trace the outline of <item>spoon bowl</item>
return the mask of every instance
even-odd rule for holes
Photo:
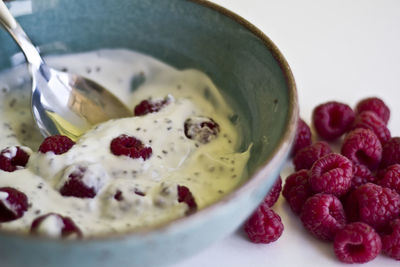
[[[50,68],[41,57],[38,51],[22,28],[16,21],[10,13],[3,1],[0,1],[0,23],[10,34],[21,49],[28,63],[33,82],[31,100],[32,114],[41,133],[46,137],[52,135],[65,135],[75,141],[84,133],[96,124],[112,119],[131,116],[132,112],[115,96],[96,82],[78,75],[60,71]]]

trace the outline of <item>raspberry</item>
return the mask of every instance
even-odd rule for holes
[[[296,133],[293,145],[292,152],[295,156],[297,152],[303,148],[308,146],[311,145],[311,131],[308,125],[300,118],[298,121]]]
[[[45,139],[42,143],[39,148],[39,151],[42,153],[52,152],[58,155],[65,153],[70,150],[71,147],[75,144],[71,139],[66,136],[58,135],[53,135],[55,136],[50,136],[46,138]]]
[[[391,138],[388,142],[383,145],[382,159],[381,161],[380,168],[385,168],[391,165],[396,164],[400,164],[400,137],[393,137],[395,138]]]
[[[364,222],[375,228],[377,230],[379,230],[387,224],[393,219],[400,215],[400,195],[391,189],[382,187],[371,183],[367,183],[360,186],[350,193],[346,200],[345,209],[349,221],[359,221]]]
[[[278,176],[278,177],[272,188],[270,190],[266,197],[264,199],[263,203],[265,203],[268,207],[272,207],[275,204],[279,197],[282,187],[282,180],[280,176]]]
[[[4,171],[11,172],[12,172],[20,168],[25,167],[30,157],[28,153],[26,152],[21,148],[17,146],[13,146],[3,149],[0,153],[0,169]]]
[[[310,169],[315,162],[316,161],[320,158],[331,153],[332,153],[332,151],[329,145],[325,142],[321,141],[322,142],[317,142],[310,146],[304,148],[299,151],[298,151],[293,160],[293,162],[296,171],[303,169]]]
[[[0,223],[12,221],[21,218],[28,209],[28,201],[27,196],[23,193],[13,188],[9,187],[2,187],[0,190]]]
[[[283,188],[282,195],[284,196],[292,210],[296,214],[300,214],[301,211],[304,204],[309,197],[313,195],[313,193],[308,181],[309,176],[307,170],[301,170],[292,174],[286,178],[284,187]]]
[[[382,156],[382,147],[380,142],[378,138],[372,130],[360,128],[357,128],[349,133],[345,138],[341,149],[341,153],[349,159],[355,164],[366,165],[369,169],[373,170],[377,168],[381,160]]]
[[[219,133],[220,129],[219,125],[211,118],[203,117],[193,117],[187,119],[184,124],[184,132],[186,137],[190,139],[195,140],[203,144],[208,143],[217,137]]]
[[[58,237],[67,238],[75,237],[80,238],[82,237],[82,232],[69,217],[64,217],[58,214],[54,213],[48,213],[48,214],[41,216],[37,218],[32,222],[30,230],[32,234],[39,235],[43,235],[58,238]]]
[[[379,177],[380,179],[378,182],[379,185],[385,187],[389,188],[396,191],[399,195],[400,193],[400,164],[395,164],[388,167],[383,171],[379,173]]]
[[[110,145],[111,152],[115,155],[117,156],[124,155],[133,158],[140,158],[140,157],[144,160],[148,159],[151,156],[152,152],[152,148],[150,147],[145,146],[140,140],[132,136],[130,136],[123,134],[113,139]]]
[[[356,114],[359,114],[364,111],[370,111],[374,112],[377,116],[381,118],[382,122],[383,120],[386,125],[390,117],[390,110],[384,102],[380,99],[376,97],[370,97],[372,98],[367,98],[360,101],[357,105],[355,111],[356,109]]]
[[[352,168],[352,164],[350,160],[343,156],[335,153],[331,153],[321,158],[315,162],[310,171],[309,182],[313,191],[317,193],[326,193],[335,195],[340,196],[346,193],[349,189],[351,185],[351,180],[353,175]]]
[[[400,260],[400,218],[399,218],[390,222],[385,231],[381,236],[382,242],[382,251],[389,256],[397,260]]]
[[[115,194],[114,195],[114,199],[118,201],[120,201],[124,200],[123,194],[121,190],[117,190]]]
[[[97,164],[92,164],[84,162],[78,164],[72,165],[66,168],[60,183],[61,185],[59,191],[61,195],[65,196],[69,196],[81,198],[94,198],[99,190],[104,186],[105,182],[104,182],[107,177],[105,172],[103,168]]]
[[[320,193],[311,197],[306,201],[304,205],[301,213],[300,218],[305,228],[315,236],[320,239],[325,240],[333,240],[335,235],[338,230],[343,229],[346,224],[346,219],[344,210],[342,205],[339,199],[333,195]]]
[[[332,101],[320,105],[316,107],[313,111],[313,118],[312,118],[314,126],[319,136],[327,140],[333,140],[339,137],[350,129],[355,117],[354,111],[347,105],[339,102]]]
[[[255,243],[270,243],[276,241],[281,235],[284,229],[280,216],[277,214],[265,204],[261,204],[245,223],[244,229],[248,236],[251,241]]]
[[[166,105],[170,103],[170,97],[168,96],[164,98],[164,99],[155,101],[150,99],[141,101],[138,105],[135,106],[134,111],[134,115],[137,116],[143,116],[149,113],[154,113],[159,111]]]
[[[189,208],[185,215],[188,215],[194,213],[197,209],[197,204],[190,190],[190,189],[185,186],[178,185],[177,189],[178,191],[178,201],[179,203],[183,202],[187,204],[188,208]]]
[[[384,144],[390,139],[391,135],[389,130],[386,126],[385,122],[380,119],[378,115],[371,111],[364,111],[357,115],[357,116],[352,127],[352,129],[360,128],[364,128],[372,130],[380,140],[381,144]]]
[[[353,175],[351,183],[352,183],[351,188],[354,189],[361,185],[362,185],[369,182],[375,182],[376,180],[376,178],[369,169],[365,165],[353,164]]]
[[[360,222],[356,222],[347,225],[341,230],[337,233],[334,239],[334,251],[339,260],[346,263],[364,263],[372,260],[377,257],[381,250],[382,245],[381,240],[379,236],[372,227],[364,223]]]
[[[123,201],[125,198],[122,191],[118,189],[115,193],[113,197],[116,201]],[[137,195],[141,196],[145,196],[146,194],[142,192],[137,189],[136,189],[132,192],[135,193]]]

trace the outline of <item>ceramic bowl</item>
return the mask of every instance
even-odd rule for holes
[[[148,54],[180,69],[195,68],[207,73],[217,86],[234,102],[244,134],[243,147],[253,143],[248,169],[248,176],[241,186],[216,203],[192,215],[149,230],[78,241],[62,241],[0,232],[0,254],[1,266],[59,267],[160,266],[176,262],[195,253],[237,229],[261,201],[274,182],[287,158],[295,132],[298,113],[296,89],[293,77],[288,65],[276,46],[260,31],[242,18],[223,8],[206,1],[172,0],[120,0],[116,1],[102,0],[28,0],[19,2],[20,9],[28,12],[16,18],[38,46],[53,48],[53,53],[83,52],[103,48],[126,48]],[[0,32],[0,70],[11,66],[11,57],[19,51],[6,32]]]

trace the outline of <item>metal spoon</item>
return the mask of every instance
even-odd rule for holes
[[[93,125],[111,119],[131,116],[132,112],[116,97],[100,85],[93,81],[77,75],[55,70],[49,67],[41,57],[38,51],[26,34],[22,28],[11,14],[2,0],[0,0],[0,23],[10,34],[16,42],[22,51],[28,63],[32,79],[32,94],[31,101],[32,113],[42,135],[47,136],[59,134],[68,136],[74,141],[77,139]]]

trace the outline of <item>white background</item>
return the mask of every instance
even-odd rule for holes
[[[331,100],[341,101],[353,106],[363,97],[379,96],[387,103],[392,112],[389,127],[393,136],[400,136],[400,0],[378,0],[374,1],[356,0],[313,1],[309,0],[214,0],[212,1],[237,13],[252,23],[268,35],[279,48],[287,60],[294,74],[298,89],[301,115],[306,122],[310,122],[311,112],[317,104]],[[293,214],[282,197],[273,208],[281,215],[286,230],[279,240],[272,244],[264,245],[250,243],[240,230],[195,256],[174,266],[177,267],[225,267],[292,266],[345,266],[336,259],[331,244],[316,240],[303,230],[301,223]],[[376,260],[362,266],[400,266],[398,261],[380,255]],[[283,179],[292,171],[290,163],[282,173]]]

